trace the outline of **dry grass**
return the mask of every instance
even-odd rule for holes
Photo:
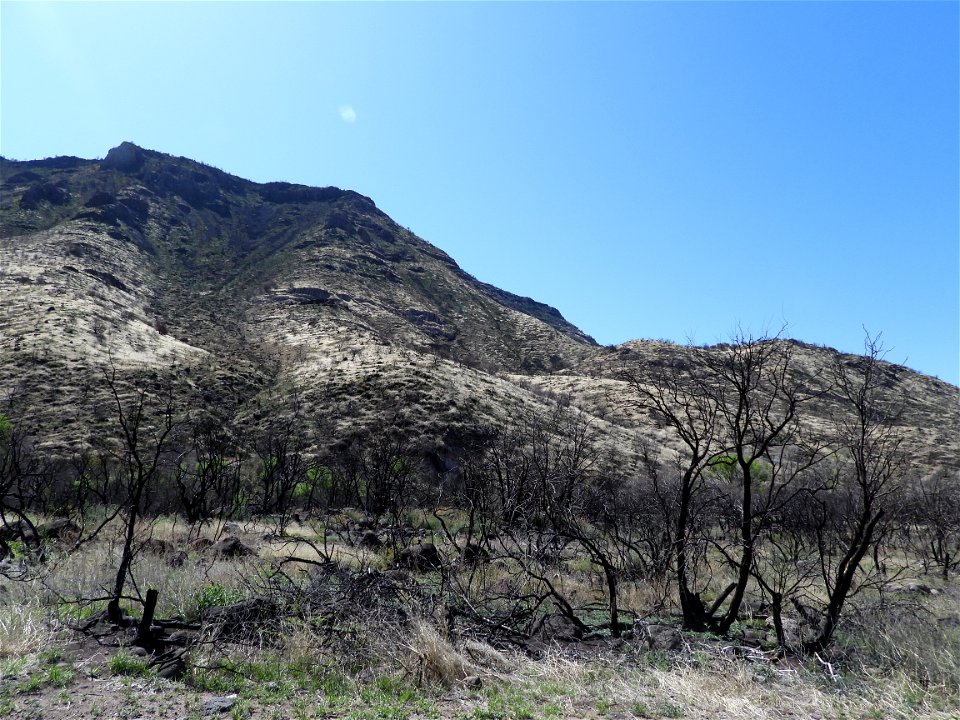
[[[480,672],[480,668],[440,635],[431,622],[420,619],[413,621],[405,646],[410,655],[401,661],[407,672],[414,676],[418,684],[437,685],[449,687],[471,676],[475,676]]]
[[[39,597],[27,588],[14,585],[12,589],[0,595],[0,658],[15,658],[40,652],[52,645],[55,635],[55,628],[41,604]]]
[[[386,679],[413,688],[439,706],[437,717],[524,717],[535,718],[666,717],[774,720],[778,718],[956,718],[960,709],[960,666],[959,587],[939,582],[936,594],[888,594],[883,600],[868,596],[851,605],[838,651],[831,657],[833,676],[817,661],[783,663],[737,658],[723,652],[717,641],[690,636],[681,653],[645,653],[633,644],[585,651],[574,645],[555,649],[538,659],[464,637],[447,636],[429,616],[443,611],[440,605],[408,622],[375,614],[356,616],[342,634],[307,618],[290,618],[270,640],[234,648],[207,648],[194,659],[213,668],[227,656],[250,667],[265,667],[281,679],[287,667],[303,674],[342,670],[357,690],[349,702],[364,703],[363,687]],[[61,644],[66,636],[59,619],[99,609],[104,603],[74,605],[64,601],[101,596],[112,580],[120,545],[108,535],[70,555],[52,555],[41,576],[25,582],[1,581],[7,589],[0,598],[0,675],[19,663],[13,674],[31,672],[40,654]],[[320,558],[305,541],[262,539],[266,525],[241,524],[238,536],[257,547],[258,557],[247,560],[223,560],[192,550],[186,563],[173,569],[162,555],[140,554],[133,569],[139,587],[160,589],[160,615],[195,617],[198,593],[213,585],[247,597],[268,589],[259,579],[280,557]],[[508,561],[494,561],[474,574],[476,596],[522,589],[519,570]],[[664,605],[663,590],[641,583],[623,583],[621,605],[640,614]],[[345,566],[361,571],[384,562],[383,555],[334,541],[327,546]],[[584,567],[565,579],[566,588],[582,599],[603,598],[603,589]],[[142,527],[142,534],[180,544],[192,533],[180,523],[163,520]],[[297,534],[316,542],[318,530],[305,526],[295,528]],[[455,565],[444,581],[453,582],[471,571]],[[440,577],[418,578],[425,589],[439,590]],[[482,690],[469,689],[463,680],[479,677]],[[222,529],[204,526],[200,534],[212,538]]]

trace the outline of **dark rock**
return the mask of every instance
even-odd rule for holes
[[[22,209],[29,210],[37,209],[43,202],[47,202],[53,205],[63,205],[69,202],[70,194],[65,188],[49,183],[41,183],[32,186],[25,191],[20,200],[20,206]]]
[[[0,560],[0,574],[9,577],[19,577],[25,572],[26,566],[22,559],[16,563],[12,562],[11,558]]]
[[[230,204],[220,189],[239,190],[238,179],[211,168],[206,168],[206,172],[191,170],[173,163],[168,163],[158,170],[146,172],[143,176],[143,184],[153,189],[162,196],[176,195],[195,209],[208,209],[223,217],[231,217]]]
[[[140,169],[143,165],[145,161],[145,154],[140,148],[129,142],[124,142],[118,146],[109,150],[105,158],[100,162],[100,169],[115,169],[124,172],[131,172]]]
[[[321,288],[305,287],[297,287],[295,288],[288,288],[277,294],[279,299],[283,301],[294,302],[301,304],[318,304],[322,305],[329,304],[333,305],[339,302],[330,292]]]
[[[319,188],[280,182],[271,182],[259,186],[260,195],[265,201],[278,204],[293,203],[325,202],[335,200],[346,194],[342,189],[334,187]]]
[[[437,570],[443,566],[442,559],[438,550],[434,544],[430,543],[423,543],[421,544],[413,545],[401,551],[397,557],[397,564],[399,568],[407,569],[413,571]]]
[[[173,546],[167,541],[157,538],[148,538],[141,542],[138,549],[142,552],[158,555],[165,555],[173,551]]]
[[[25,542],[35,542],[37,538],[36,534],[27,523],[22,520],[16,520],[0,527],[0,541],[6,541],[21,540]]]
[[[202,617],[204,623],[217,627],[220,636],[241,636],[254,633],[256,627],[277,616],[279,610],[277,605],[271,600],[267,598],[254,598],[235,604],[208,608]]]
[[[225,713],[232,709],[236,703],[238,695],[233,695],[210,698],[204,702],[203,709],[204,714],[208,716]]]
[[[383,546],[383,542],[375,531],[370,530],[363,534],[358,544],[362,547],[373,550],[380,550]]]
[[[130,227],[142,231],[149,214],[149,206],[147,202],[139,198],[133,197],[127,197],[114,202],[107,202],[107,198],[113,198],[105,193],[99,193],[87,203],[88,210],[78,213],[74,219],[84,219],[105,224],[117,229],[121,222]],[[91,207],[89,203],[95,201],[102,203]]]
[[[113,274],[108,272],[107,272],[88,269],[84,271],[89,275],[99,280],[108,286],[124,291],[128,291],[127,286]]]
[[[348,215],[339,211],[333,211],[327,219],[324,227],[329,230],[340,229],[351,232],[355,231],[355,224]]]
[[[769,617],[769,605],[763,601],[756,601],[752,602],[748,601],[742,603],[738,616],[738,620],[765,619]]]
[[[255,556],[256,552],[251,548],[243,543],[237,537],[229,536],[207,548],[209,553],[218,557],[231,558]]]
[[[759,647],[765,644],[767,639],[767,631],[755,628],[748,627],[743,630],[743,644],[749,647]]]
[[[642,623],[635,625],[634,631],[636,637],[646,644],[649,650],[675,651],[682,647],[682,634],[678,629],[670,625]]]
[[[4,184],[10,186],[21,184],[30,183],[42,180],[42,176],[31,171],[22,171],[24,172],[17,173],[9,177]]]
[[[531,628],[531,636],[536,639],[545,642],[558,641],[569,642],[581,640],[583,636],[583,628],[567,616],[557,613],[540,617]]]
[[[186,673],[187,667],[186,663],[182,656],[177,656],[161,664],[156,665],[156,673],[159,677],[170,680],[178,680]]]
[[[480,676],[474,675],[463,678],[461,682],[464,686],[471,689],[479,689],[483,687],[483,680]]]
[[[180,550],[168,555],[166,562],[167,566],[174,568],[182,567],[186,562],[188,555],[186,551]]]
[[[94,194],[84,205],[84,207],[91,208],[98,208],[115,203],[117,200],[115,196],[107,192],[99,191]]]
[[[411,575],[406,570],[398,569],[391,569],[382,573],[383,577],[390,582],[399,585],[407,585],[411,580]]]
[[[448,324],[445,320],[435,313],[429,311],[413,309],[406,309],[402,316],[409,322],[414,325],[427,336],[435,340],[442,340],[453,341],[457,336],[457,330]]]
[[[129,210],[140,224],[147,219],[149,215],[149,203],[145,200],[139,197],[133,196],[127,196],[119,199],[119,204]]]
[[[435,313],[428,311],[419,310],[410,308],[403,313],[404,318],[416,325],[422,325],[428,323],[440,324],[445,320]]]
[[[173,645],[187,646],[192,644],[198,639],[198,635],[197,631],[181,629],[173,632],[166,638],[166,643]]]

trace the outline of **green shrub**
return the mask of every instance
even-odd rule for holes
[[[194,594],[194,599],[198,614],[202,614],[206,610],[213,607],[230,605],[241,601],[245,598],[242,591],[234,589],[228,589],[219,583],[211,583]]]

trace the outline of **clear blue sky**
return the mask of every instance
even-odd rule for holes
[[[395,220],[442,248],[479,279],[557,306],[566,317],[605,344],[641,337],[716,342],[739,324],[755,332],[790,322],[790,336],[855,352],[862,348],[863,327],[882,333],[894,359],[957,384],[960,373],[960,154],[958,2],[393,4],[165,3],[46,4],[3,1],[0,5],[0,151],[9,158],[28,159],[64,154],[98,158],[122,140],[203,161],[246,178],[349,187],[370,196]]]

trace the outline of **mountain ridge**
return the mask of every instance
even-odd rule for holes
[[[123,143],[98,161],[69,157],[0,163],[0,291],[7,299],[0,311],[0,391],[29,407],[41,425],[55,430],[51,446],[79,447],[96,421],[78,399],[102,396],[102,372],[116,366],[132,376],[146,367],[176,386],[189,402],[229,408],[226,415],[253,418],[279,379],[298,387],[311,412],[337,415],[335,435],[375,422],[386,413],[438,445],[478,424],[501,425],[514,415],[547,412],[558,397],[588,413],[608,443],[627,453],[636,432],[657,433],[611,403],[609,389],[617,387],[617,363],[642,369],[676,361],[687,352],[684,346],[638,340],[604,348],[549,306],[478,281],[447,254],[394,222],[369,198],[353,191],[276,182],[256,183],[194,161]],[[927,399],[910,403],[918,442],[935,463],[956,450],[957,388],[905,369],[893,383],[898,393],[913,388]],[[802,361],[812,367],[828,362],[838,352],[800,343]]]

